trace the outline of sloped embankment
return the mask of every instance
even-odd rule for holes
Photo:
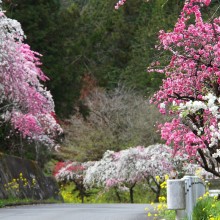
[[[28,160],[17,157],[1,154],[0,155],[0,199],[4,199],[12,197],[27,198],[38,200],[43,200],[51,198],[59,200],[62,198],[59,195],[59,189],[57,183],[53,177],[46,177],[42,172],[39,166],[33,161]]]

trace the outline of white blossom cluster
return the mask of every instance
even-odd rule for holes
[[[107,151],[101,160],[96,162],[93,166],[89,167],[87,171],[84,180],[84,184],[88,187],[99,186],[106,188],[114,186],[118,186],[121,187],[128,184],[132,185],[138,182],[145,181],[147,177],[152,176],[154,177],[157,176],[163,177],[165,174],[169,174],[173,169],[176,169],[176,164],[178,164],[179,156],[177,159],[173,158],[172,152],[171,148],[165,145],[161,144],[156,144],[145,148],[141,146],[120,151],[120,152]],[[187,160],[186,158],[181,160]]]
[[[218,98],[214,95],[211,93],[208,94],[202,98],[207,101],[207,109],[211,112],[214,117],[219,118],[220,118],[219,110],[220,98]]]
[[[196,113],[198,110],[202,109],[210,113],[212,116],[213,117],[217,119],[220,119],[220,114],[219,110],[220,102],[220,98],[218,98],[214,95],[212,93],[208,93],[207,95],[202,97],[202,99],[205,101],[193,101],[191,100],[185,103],[180,103],[178,107],[178,109],[180,112],[179,114],[181,118],[185,116],[184,115],[192,113]],[[212,125],[211,124],[209,128],[211,137],[210,140],[209,147],[212,147],[216,145],[220,139],[220,123],[218,123],[217,126]],[[197,130],[199,136],[204,130],[204,128],[200,127],[201,128],[197,128],[194,124],[191,123],[190,125],[192,126],[194,130]],[[172,104],[175,106],[177,106],[176,102]]]
[[[220,157],[220,149],[218,149],[215,151],[217,152],[212,155],[214,159],[215,158]]]
[[[218,98],[214,95],[211,93],[209,93],[205,96],[203,96],[203,100],[205,101],[198,101],[200,100],[193,101],[191,100],[184,103],[180,103],[179,106],[180,113],[180,117],[183,117],[184,112],[192,113],[196,113],[199,109],[208,110],[214,117],[219,118],[220,118],[219,110],[220,98]],[[174,107],[176,104],[177,103],[173,103]]]
[[[21,42],[22,42],[25,37],[24,33],[21,27],[21,24],[16,20],[8,18],[5,16],[3,11],[2,10],[1,5],[0,8],[0,30],[1,28],[0,37],[0,43],[8,42],[9,38],[11,40],[15,40]]]
[[[165,109],[166,107],[165,103],[160,103],[160,108]]]
[[[179,106],[179,110],[181,110],[180,116],[182,117],[182,112],[187,111],[191,113],[195,113],[196,112],[200,109],[207,109],[207,107],[205,103],[201,101],[193,101],[191,100],[185,103],[180,103]]]
[[[219,133],[220,129],[220,123],[218,123],[218,127],[217,128],[212,125],[210,127],[210,133],[211,137],[209,145],[209,147],[212,147],[218,144],[218,142],[220,139],[220,131]]]
[[[114,156],[113,158],[114,151],[109,151],[109,150],[104,153],[103,158],[99,161],[95,162],[95,163],[93,166],[89,167],[84,178],[84,185],[88,187],[96,186],[100,187],[104,187],[107,181],[107,180],[111,179],[113,180],[117,174],[116,175],[117,168],[117,164],[113,162],[115,161]]]

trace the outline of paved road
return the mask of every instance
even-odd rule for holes
[[[0,209],[0,220],[150,220],[146,213],[145,208],[151,206],[144,204],[53,204],[51,205],[43,205],[21,206],[4,208]]]

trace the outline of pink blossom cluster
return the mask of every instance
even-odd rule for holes
[[[187,0],[185,3],[179,18],[172,32],[160,31],[159,36],[160,44],[156,47],[160,50],[166,50],[170,52],[171,56],[169,64],[162,69],[157,69],[153,65],[148,71],[156,71],[165,74],[165,78],[160,89],[154,96],[152,100],[158,107],[162,114],[169,114],[173,115],[173,120],[160,126],[162,138],[166,140],[166,144],[174,146],[175,151],[183,154],[187,153],[191,157],[195,158],[208,171],[220,176],[215,167],[220,161],[219,145],[220,141],[219,106],[220,102],[220,17],[214,18],[212,22],[204,21],[201,8],[209,6],[212,0]]]
[[[14,128],[20,132],[24,138],[30,138],[33,140],[40,141],[50,146],[54,144],[54,140],[58,134],[63,131],[54,118],[54,103],[50,92],[46,90],[40,82],[48,80],[48,79],[40,68],[41,63],[39,58],[41,55],[31,50],[29,45],[22,43],[25,37],[20,25],[16,20],[10,19],[5,16],[0,5],[0,10],[1,14],[0,19],[0,30],[1,28],[0,37],[0,90],[1,94],[0,103],[2,111],[0,118],[1,122],[10,122]]]
[[[116,3],[115,8],[116,10],[120,8],[118,7],[120,7],[125,4],[126,0],[120,0]]]
[[[58,162],[55,167],[54,170],[53,174],[57,181],[61,182],[66,181],[75,181],[73,182],[83,181],[84,176],[87,169],[95,163],[91,161],[82,163],[78,162],[66,161],[68,162]]]

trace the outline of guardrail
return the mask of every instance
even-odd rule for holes
[[[196,176],[185,176],[181,179],[177,179],[169,180],[167,182],[167,205],[168,209],[176,210],[176,220],[180,220],[186,218],[187,216],[188,220],[192,220],[192,214],[194,206],[196,205],[197,199],[205,194],[206,188],[205,184],[203,180]]]
[[[214,190],[209,190],[209,196],[212,197],[219,196],[220,194],[220,190],[216,189],[212,189]]]

